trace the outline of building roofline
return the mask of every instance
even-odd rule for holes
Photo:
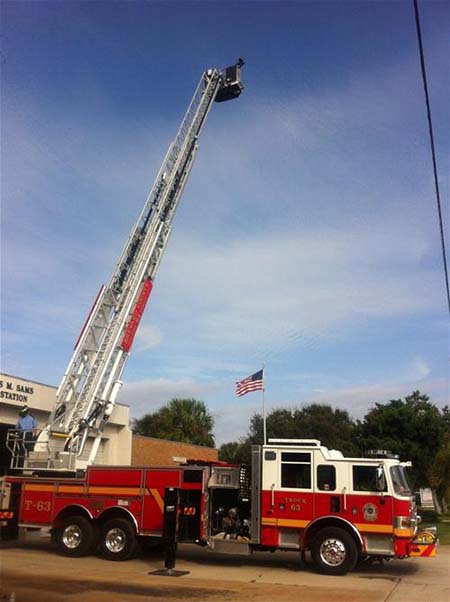
[[[193,447],[197,447],[201,449],[216,450],[217,452],[219,448],[202,445],[189,443],[190,442],[177,441],[146,436],[136,434],[132,431],[133,438],[139,438],[161,442],[165,442],[173,444],[179,444],[188,446]]]
[[[15,375],[4,372],[0,372],[0,375],[8,377],[17,379],[35,384],[53,389],[56,391],[58,388],[57,386],[49,384],[34,380],[20,376]],[[126,407],[130,407],[130,405],[122,402],[116,402],[115,405]]]
[[[4,372],[0,372],[0,374],[9,377],[18,379],[23,380],[27,382],[44,386],[55,389],[56,391],[57,387],[56,386],[45,383],[27,378],[20,376],[11,374]]]

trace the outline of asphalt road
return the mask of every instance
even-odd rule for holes
[[[218,556],[193,545],[180,545],[176,568],[190,573],[181,577],[168,577],[149,575],[149,571],[162,568],[162,558],[155,553],[122,563],[106,561],[98,557],[71,559],[59,555],[47,539],[35,535],[32,539],[24,543],[3,543],[1,549],[1,575],[0,600],[20,602],[110,602],[161,601],[252,602],[448,602],[450,598],[450,546],[440,547],[435,558],[396,560],[383,564],[365,564],[343,577],[326,577],[316,574],[309,565],[299,570],[296,554],[291,552],[257,553],[250,557]]]

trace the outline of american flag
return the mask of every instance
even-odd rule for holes
[[[236,382],[236,395],[240,397],[250,392],[264,389],[263,380],[263,369],[262,369],[252,375],[247,377],[240,381]]]

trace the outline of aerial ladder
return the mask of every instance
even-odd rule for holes
[[[153,286],[154,279],[169,238],[175,213],[198,150],[198,141],[213,102],[222,102],[238,97],[244,88],[241,79],[243,60],[239,59],[236,64],[225,69],[209,69],[203,73],[175,138],[169,148],[139,217],[130,234],[108,285],[102,286],[77,341],[73,354],[56,394],[56,402],[46,425],[39,435],[33,449],[21,464],[21,468],[36,471],[82,471],[95,460],[106,424],[113,410],[122,384],[121,377],[140,321]]]

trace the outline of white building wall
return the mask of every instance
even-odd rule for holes
[[[44,384],[4,373],[0,373],[0,425],[16,425],[20,408],[25,404],[29,406],[31,412],[38,422],[39,427],[44,427],[55,403],[57,387]],[[104,431],[101,446],[97,455],[96,463],[101,464],[131,465],[132,434],[129,428],[129,406],[117,403]]]

